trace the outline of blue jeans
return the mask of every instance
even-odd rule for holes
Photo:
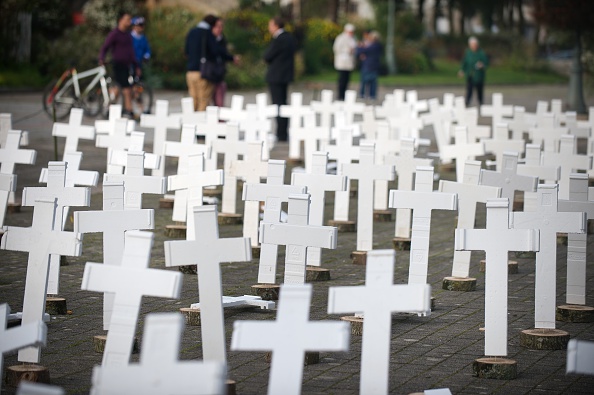
[[[376,98],[378,72],[361,72],[361,76],[360,95],[361,98],[365,98],[366,88],[368,85],[368,97],[373,100],[377,99]]]

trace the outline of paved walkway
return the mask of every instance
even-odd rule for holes
[[[519,274],[509,275],[509,357],[518,361],[519,378],[511,381],[488,380],[472,377],[471,368],[473,360],[483,356],[483,333],[479,330],[484,324],[484,273],[479,272],[478,262],[485,254],[473,252],[471,275],[477,277],[477,291],[468,293],[441,290],[441,280],[451,272],[455,213],[435,211],[432,220],[429,277],[437,307],[430,317],[395,314],[392,319],[390,370],[390,393],[405,394],[433,388],[449,387],[454,394],[591,394],[594,387],[594,377],[565,374],[566,351],[533,351],[519,347],[519,331],[533,327],[534,305],[534,261],[519,257]],[[92,337],[101,333],[102,295],[79,290],[85,261],[102,262],[101,236],[97,234],[84,235],[83,254],[80,258],[69,258],[69,265],[62,267],[61,296],[67,299],[70,315],[54,317],[48,327],[48,346],[42,350],[42,364],[50,368],[52,382],[73,394],[89,393],[92,367],[100,363],[102,356],[93,351]],[[51,136],[51,123],[45,113],[34,114],[41,109],[41,94],[0,94],[0,112],[12,112],[15,129],[29,130],[31,137],[30,147],[38,150],[37,165],[17,167],[19,188],[37,184],[40,169],[53,159],[53,140]],[[353,394],[358,392],[361,349],[361,338],[352,336],[350,351],[343,353],[321,353],[321,363],[304,367],[303,393]],[[315,283],[311,311],[311,320],[339,319],[327,314],[328,287],[364,284],[365,267],[352,265],[349,256],[355,245],[355,234],[339,234],[337,250],[323,252],[323,265],[331,270],[332,281]],[[270,370],[262,352],[229,352],[229,377],[236,380],[238,394],[265,393]],[[0,302],[8,302],[14,311],[21,311],[26,269],[27,254],[0,250]],[[224,295],[250,294],[250,286],[257,282],[257,260],[250,263],[222,264]],[[185,274],[181,300],[144,298],[138,332],[141,337],[145,315],[152,312],[171,312],[197,301],[197,278]],[[524,105],[532,112],[538,99],[565,98],[565,88],[557,86],[501,87],[506,103]],[[163,230],[171,221],[171,210],[157,210],[155,237],[151,266],[164,269]],[[201,359],[200,327],[186,327],[182,340],[180,359]],[[82,142],[80,146],[84,153],[83,168],[105,172],[105,151],[94,147],[93,142]],[[234,320],[274,319],[274,311],[235,310],[226,312],[226,330],[229,340]],[[391,248],[394,223],[375,223],[374,249]],[[566,247],[558,246],[557,303],[564,303],[566,272]],[[569,324],[558,322],[558,328],[568,331],[574,339],[594,340],[594,324]],[[407,282],[409,252],[398,252],[394,283]],[[588,261],[590,265],[587,280],[589,293],[587,305],[594,305],[594,273],[592,269],[594,236],[589,235]],[[7,215],[7,225],[30,226],[32,208],[26,207],[18,214]],[[157,98],[170,99],[171,111],[179,111],[182,92],[157,92]],[[221,237],[241,236],[241,226],[220,227]],[[420,98],[442,96],[446,89],[419,89]],[[92,209],[100,209],[102,200],[99,188],[92,195]],[[158,208],[158,197],[145,197],[144,207]],[[287,153],[286,146],[274,149],[273,158],[285,158]],[[15,354],[5,357],[5,367],[17,363]],[[478,226],[484,226],[484,208],[480,209]],[[355,199],[351,203],[351,219],[355,218]],[[330,195],[326,210],[331,213],[333,199]],[[253,93],[246,94],[246,102],[254,102]],[[278,279],[282,281],[283,269],[279,264]],[[443,173],[441,178],[453,178],[453,173]],[[277,260],[284,263],[284,248]],[[2,394],[14,393],[11,389],[4,388]],[[313,95],[306,92],[305,102]]]

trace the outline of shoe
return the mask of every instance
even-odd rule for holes
[[[122,110],[122,117],[128,117],[129,119],[133,119],[135,118],[135,114],[131,111]]]

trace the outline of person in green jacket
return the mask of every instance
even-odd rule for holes
[[[482,105],[483,101],[483,92],[486,68],[488,67],[488,59],[485,53],[479,46],[479,40],[475,37],[470,37],[468,41],[469,48],[465,51],[460,70],[458,73],[459,77],[466,77],[466,106],[469,106],[471,101],[474,88],[476,88],[479,105]]]

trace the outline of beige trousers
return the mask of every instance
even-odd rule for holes
[[[207,106],[211,103],[213,96],[214,88],[215,84],[201,78],[200,72],[196,71],[188,71],[186,74],[186,78],[189,94],[193,99],[194,103],[194,111],[205,111]]]

